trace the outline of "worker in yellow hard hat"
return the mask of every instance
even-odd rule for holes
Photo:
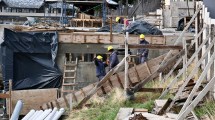
[[[109,70],[115,67],[119,62],[117,54],[118,54],[117,51],[114,50],[113,46],[108,46],[108,48],[107,49],[110,54],[109,61],[108,60],[109,64]]]
[[[116,23],[119,23],[120,21],[120,17],[116,17]]]
[[[140,48],[142,49],[138,49],[138,55],[140,56],[139,59],[139,63],[144,63],[148,58],[148,54],[149,50],[145,48]],[[148,45],[149,43],[149,42],[145,40],[145,35],[143,34],[141,34],[139,38],[140,38],[140,40],[139,44],[144,45]]]
[[[103,57],[100,55],[98,55],[95,59],[94,57],[94,62],[96,66],[96,77],[100,80],[98,81],[102,80],[102,79],[106,74],[105,67],[109,66],[104,62],[103,61]]]

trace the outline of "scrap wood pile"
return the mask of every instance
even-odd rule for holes
[[[116,118],[116,120],[155,120],[159,119],[166,120],[176,120],[178,116],[177,112],[181,109],[187,98],[191,92],[191,91],[196,83],[195,81],[191,79],[183,91],[182,95],[176,100],[175,101],[173,105],[169,111],[167,111],[167,109],[172,101],[172,99],[171,98],[167,99],[156,99],[154,102],[154,107],[152,111],[149,111],[145,109],[129,108],[120,108],[120,109]],[[188,120],[195,120],[196,118],[195,114],[193,112],[189,114],[188,115],[185,119]],[[199,89],[197,94],[200,92],[205,85],[205,83],[203,83]],[[180,85],[181,87],[183,83],[182,83],[178,85],[178,88],[180,88]],[[172,94],[176,93],[176,90],[173,90]],[[198,105],[201,106],[201,103]],[[195,96],[196,98],[196,95]]]

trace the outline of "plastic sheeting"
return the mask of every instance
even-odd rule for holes
[[[131,22],[133,23],[129,25],[127,29],[127,32],[129,32],[129,34],[138,34],[153,35],[163,35],[161,31],[159,29],[152,25],[144,21],[134,21],[136,22]]]
[[[12,79],[13,85],[14,90],[30,89],[51,88],[55,88],[60,87],[61,83],[62,74],[59,69],[55,61],[57,53],[58,47],[58,36],[56,32],[15,32],[5,28],[4,33],[4,41],[1,45],[2,53],[2,65],[3,79],[5,90],[8,90],[8,83],[9,79]]]
[[[153,35],[163,35],[161,31],[157,28],[154,26],[144,21],[136,21],[131,23],[127,26],[126,31],[130,33],[128,34],[138,34]],[[117,32],[118,33],[123,32],[123,29],[124,25],[122,24],[114,24],[113,27],[113,32]],[[110,32],[110,26],[106,25],[108,26],[105,26],[99,29],[97,32]]]

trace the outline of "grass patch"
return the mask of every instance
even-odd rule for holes
[[[91,106],[90,108],[86,108],[86,107],[80,110],[76,110],[72,111],[69,117],[67,120],[109,120],[114,120],[118,112],[121,107],[142,108],[148,109],[150,111],[153,109],[154,105],[154,99],[156,99],[161,94],[143,93],[137,93],[136,98],[134,101],[128,101],[124,99],[124,94],[123,90],[119,89],[115,89],[114,91],[110,93],[106,98],[102,97],[94,96],[90,101]]]
[[[90,99],[88,103],[92,106],[88,107],[86,107],[80,110],[73,110],[70,114],[69,118],[66,119],[69,120],[114,120],[120,108],[124,107],[137,108],[141,108],[148,109],[148,111],[152,111],[152,110],[154,107],[154,102],[160,95],[160,93],[149,93],[143,92],[135,93],[135,98],[137,98],[133,101],[126,101],[124,97],[124,91],[120,89],[114,89],[114,90],[104,97],[99,97],[95,95]],[[149,88],[163,88],[167,86],[172,80],[175,77],[173,76],[164,82],[158,80],[158,79],[147,83],[144,87]],[[166,98],[173,97],[169,94],[168,94],[164,97]]]
[[[215,119],[215,115],[214,117],[215,111],[215,101],[210,100],[206,100],[203,104],[203,106],[195,108],[194,110],[198,118],[199,116],[199,118],[205,115],[208,115],[211,119]]]

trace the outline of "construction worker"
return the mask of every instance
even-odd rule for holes
[[[129,21],[128,20],[124,18],[124,19],[120,17],[116,17],[116,23],[125,24],[126,24],[127,27],[129,25]]]
[[[98,77],[99,81],[106,75],[105,67],[109,66],[104,62],[103,61],[103,57],[99,55],[95,58],[94,57],[94,62],[96,66],[96,77]]]
[[[120,17],[116,17],[116,23],[122,23],[122,19]]]
[[[141,48],[143,49],[139,49],[138,52],[138,56],[140,56],[139,59],[139,63],[143,63],[147,60],[148,56],[148,52],[149,50],[145,48]],[[146,35],[142,34],[140,36],[140,44],[145,45],[149,44],[149,42],[145,40],[145,36]]]
[[[110,52],[110,55],[108,63],[109,61],[109,68],[110,70],[116,66],[119,62],[118,58],[117,53],[113,48],[112,46],[108,46],[107,50],[108,48],[108,52]]]

